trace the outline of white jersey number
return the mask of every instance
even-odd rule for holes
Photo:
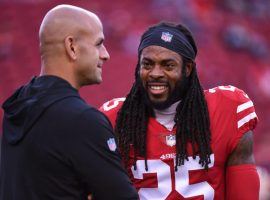
[[[217,88],[224,91],[224,90],[227,91],[235,92],[236,88],[236,87],[229,85],[227,86],[219,86],[215,88],[209,89],[210,94],[211,93],[215,93],[217,89]],[[250,98],[248,96],[244,91],[240,92],[244,95],[243,96],[247,98],[248,99]]]
[[[120,102],[126,101],[125,100],[125,98],[116,98],[111,101],[107,102],[102,105],[102,108],[105,110],[103,111],[108,111],[118,106]]]
[[[214,200],[214,189],[205,181],[198,183],[193,184],[189,184],[189,172],[193,170],[199,170],[204,168],[199,164],[199,157],[196,157],[196,160],[189,156],[189,161],[185,161],[184,165],[179,166],[177,171],[171,171],[169,165],[161,160],[148,160],[148,171],[145,170],[144,160],[137,160],[136,165],[137,163],[137,170],[134,170],[133,167],[131,168],[134,178],[139,179],[143,179],[143,175],[149,173],[155,173],[157,176],[158,188],[140,188],[138,192],[141,200],[145,200],[149,199],[154,200],[165,200],[172,191],[172,186],[171,173],[175,173],[175,190],[185,198],[194,197],[194,196],[203,195],[205,200]],[[212,153],[211,157],[211,162],[209,168],[213,167],[214,160],[214,156]]]

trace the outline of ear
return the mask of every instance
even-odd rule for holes
[[[193,69],[194,64],[191,62],[187,62],[186,65],[186,77],[189,77]]]
[[[76,49],[75,40],[73,36],[67,36],[65,39],[64,44],[65,42],[65,47],[67,54],[70,59],[75,60],[77,59],[77,54]]]

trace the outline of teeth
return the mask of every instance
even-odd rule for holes
[[[150,89],[157,90],[163,90],[167,87],[165,86],[150,86]]]

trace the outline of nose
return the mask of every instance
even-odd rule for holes
[[[150,77],[155,78],[155,79],[160,78],[164,76],[164,73],[162,67],[160,65],[156,64],[152,69],[149,74]]]
[[[100,52],[100,59],[101,59],[105,61],[109,60],[110,58],[110,56],[105,46],[103,45]]]

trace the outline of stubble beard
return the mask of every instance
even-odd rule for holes
[[[182,76],[181,80],[179,80],[176,84],[176,86],[172,92],[171,92],[166,100],[161,102],[155,102],[151,100],[148,94],[147,90],[143,85],[141,79],[139,81],[140,90],[142,91],[143,100],[146,105],[158,110],[163,110],[169,107],[176,102],[179,101],[185,96],[190,85],[190,81],[188,77],[184,76]]]

